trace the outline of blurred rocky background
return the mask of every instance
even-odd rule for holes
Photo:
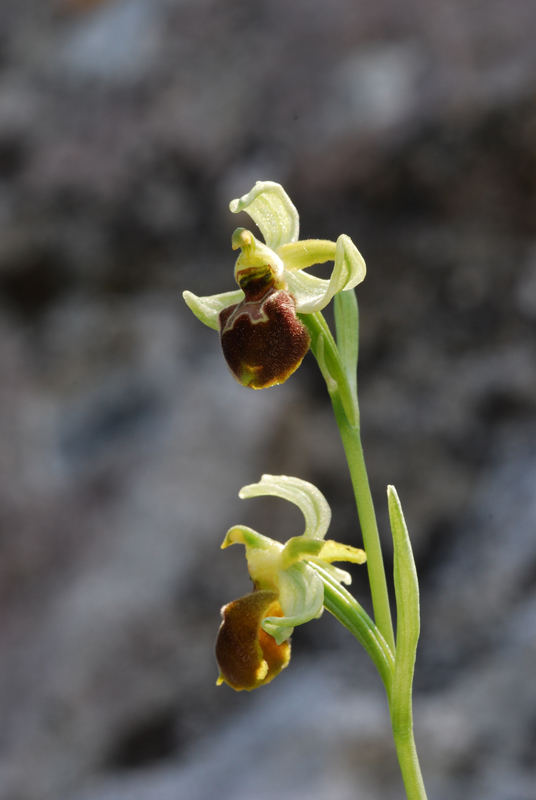
[[[238,501],[237,490],[266,472],[292,474],[317,483],[334,507],[333,538],[359,543],[349,479],[324,389],[310,358],[283,387],[252,393],[236,385],[226,371],[216,335],[196,321],[181,301],[184,287],[203,295],[232,289],[231,231],[244,220],[231,217],[227,204],[262,178],[282,182],[300,211],[303,238],[351,235],[367,259],[369,273],[359,292],[361,319],[360,392],[366,453],[388,552],[385,485],[395,483],[405,508],[422,582],[423,628],[416,679],[416,732],[430,798],[437,800],[535,800],[536,772],[536,4],[527,0],[1,0],[0,22],[0,800],[398,800],[403,797],[381,684],[353,639],[328,616],[295,631],[292,665],[273,684],[252,695],[217,687],[212,650],[221,605],[249,590],[242,548],[221,552],[218,547],[229,525],[242,522],[281,538],[301,532],[299,513],[280,500]],[[357,568],[354,590],[366,604],[366,581]]]

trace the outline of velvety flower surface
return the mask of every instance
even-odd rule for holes
[[[225,682],[236,690],[251,690],[271,681],[290,661],[290,643],[287,639],[279,645],[272,636],[263,630],[261,623],[268,616],[283,616],[276,591],[258,590],[224,606],[222,610],[223,620],[216,643],[215,654],[221,670],[221,674],[218,683]]]
[[[222,545],[223,549],[238,542],[245,545],[249,573],[255,590],[222,608],[223,621],[216,641],[216,656],[220,671],[219,683],[225,682],[236,690],[250,690],[268,683],[288,664],[290,657],[290,637],[295,627],[319,616],[323,611],[324,587],[314,565],[320,566],[338,581],[349,584],[352,578],[348,573],[333,566],[332,561],[362,563],[366,560],[365,551],[325,539],[331,516],[329,505],[321,493],[311,484],[296,478],[264,475],[259,483],[244,487],[240,493],[241,498],[270,495],[284,498],[296,504],[304,514],[306,525],[304,534],[290,539],[284,545],[245,526],[235,526],[229,530]]]
[[[279,184],[267,181],[257,183],[247,195],[231,202],[230,207],[234,214],[245,210],[256,223],[264,237],[264,244],[245,228],[238,228],[232,236],[232,247],[241,251],[235,265],[234,276],[240,288],[234,291],[200,298],[187,291],[183,295],[186,302],[196,316],[208,326],[220,331],[223,352],[233,375],[240,383],[251,388],[263,388],[284,382],[300,364],[309,346],[309,333],[297,314],[312,314],[324,308],[337,292],[351,290],[364,279],[366,272],[365,264],[359,252],[348,236],[341,234],[336,243],[326,240],[299,240],[299,215],[289,197]],[[334,268],[328,281],[303,272],[307,267],[334,260]]]

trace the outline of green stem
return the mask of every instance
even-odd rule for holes
[[[318,564],[308,561],[321,577],[324,585],[324,606],[332,614],[357,638],[373,661],[381,677],[387,692],[390,697],[395,665],[393,654],[377,627],[354,597],[335,579]]]
[[[361,643],[376,665],[387,692],[395,746],[408,800],[427,800],[413,735],[412,690],[413,669],[418,633],[418,589],[409,540],[401,512],[396,511],[397,519],[393,519],[392,496],[389,500],[395,550],[395,582],[398,616],[398,639],[396,648],[381,545],[360,436],[360,422],[355,375],[357,364],[357,347],[352,348],[351,341],[357,330],[357,307],[352,299],[346,298],[336,308],[337,336],[342,340],[340,352],[321,313],[302,316],[311,336],[311,346],[327,385],[348,462],[363,538],[376,625],[352,596],[327,573],[320,575],[324,583],[325,606]],[[414,598],[406,603],[405,598],[411,585]],[[404,560],[410,564],[402,570],[400,565]],[[314,565],[319,573],[324,572]]]
[[[428,800],[420,768],[414,737],[411,707],[411,702],[403,719],[395,716],[390,704],[391,719],[393,734],[397,755],[408,800]]]
[[[349,425],[340,402],[337,397],[331,397],[348,463],[349,469],[354,490],[367,560],[368,572],[375,619],[377,625],[393,652],[395,651],[395,641],[382,550],[364,457],[359,429]]]
[[[365,550],[367,554],[367,564],[375,621],[378,628],[392,651],[396,649],[384,566],[378,529],[361,443],[359,423],[359,408],[330,330],[321,313],[305,315],[301,318],[307,326],[311,335],[311,347],[326,380],[347,458],[357,506]]]

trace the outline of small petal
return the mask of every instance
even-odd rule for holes
[[[283,261],[286,269],[292,271],[300,270],[317,264],[321,264],[335,259],[336,247],[336,243],[328,240],[302,240],[285,244],[278,248],[277,254]]]
[[[252,497],[268,495],[283,498],[297,505],[304,515],[306,526],[303,536],[315,539],[323,539],[329,527],[331,519],[331,509],[325,498],[317,488],[309,482],[296,478],[285,476],[275,476],[264,474],[259,483],[246,486],[239,492],[239,497],[243,499]]]
[[[356,548],[330,540],[327,540],[318,555],[315,554],[307,558],[307,563],[316,564],[329,573],[336,581],[350,585],[352,581],[351,575],[346,571],[333,566],[331,561],[346,561],[360,564],[366,562],[366,554],[362,549]]]
[[[260,180],[250,192],[239,199],[233,200],[230,204],[230,209],[234,214],[244,210],[249,214],[258,226],[268,247],[274,250],[286,243],[297,241],[299,234],[299,218],[297,210],[283,188],[279,184],[269,181],[262,182]]]
[[[285,277],[289,291],[296,299],[296,307],[298,312],[304,314],[314,313],[323,309],[338,292],[352,289],[362,281],[366,274],[366,267],[363,258],[349,237],[343,234],[337,239],[334,268],[329,281],[314,277],[300,270],[296,272],[286,272]]]
[[[218,634],[215,651],[220,673],[218,684],[225,682],[236,690],[252,690],[271,681],[278,673],[288,665],[290,658],[290,642],[276,643],[273,637],[262,629],[261,623],[266,615],[271,615],[269,619],[277,619],[282,612],[276,591],[256,591],[226,605],[222,610],[223,621]]]
[[[309,621],[321,615],[323,607],[324,591],[322,580],[312,567],[300,561],[279,574],[279,600],[284,616],[278,617],[267,615],[262,624],[263,629],[274,637],[277,643],[280,644],[291,636],[294,627]]]
[[[291,537],[286,543],[281,554],[281,569],[286,570],[293,564],[311,556],[318,556],[326,544],[321,540],[303,536]]]
[[[234,304],[241,302],[244,298],[244,293],[240,288],[233,291],[215,295],[203,297],[199,297],[188,291],[183,291],[183,298],[190,309],[199,320],[209,327],[215,330],[219,330],[219,316],[222,310]]]
[[[321,559],[330,563],[334,561],[344,561],[361,564],[366,562],[366,554],[364,550],[357,548],[331,540],[327,540],[318,555]]]

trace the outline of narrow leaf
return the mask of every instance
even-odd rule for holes
[[[405,730],[411,725],[411,696],[416,652],[420,629],[419,596],[418,582],[412,549],[399,498],[394,487],[390,485],[387,490],[390,521],[394,547],[394,580],[397,610],[397,625],[395,669],[391,697],[391,708],[393,724]]]
[[[335,296],[334,303],[337,344],[345,372],[354,398],[357,403],[357,375],[359,326],[357,301],[354,289],[341,292]]]

